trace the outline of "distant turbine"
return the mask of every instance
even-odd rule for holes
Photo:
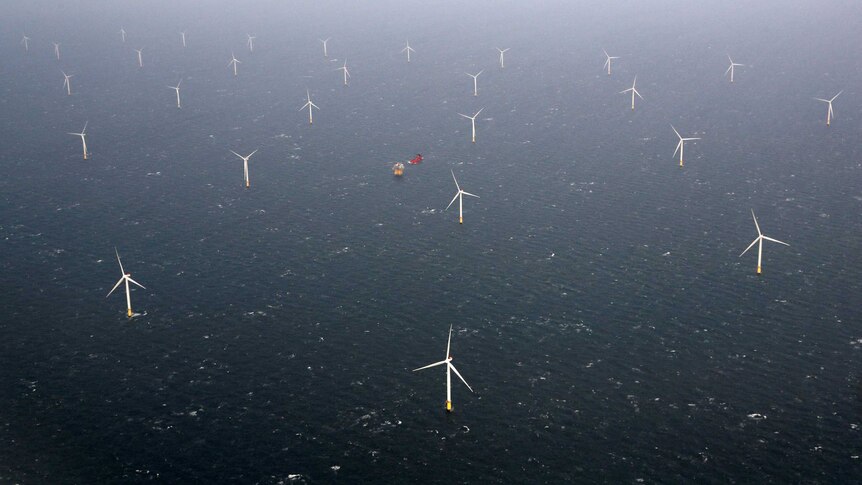
[[[328,41],[332,38],[327,38],[324,40],[319,39],[319,40],[323,45],[323,47],[324,57],[328,57],[327,46]]]
[[[174,89],[176,92],[177,104],[177,108],[181,108],[180,95],[180,86],[182,81],[182,77],[176,86],[168,86],[170,89]]]
[[[504,62],[504,53],[511,49],[509,48],[504,49],[496,48],[499,52],[500,58],[499,56],[501,69],[505,67]]]
[[[138,65],[139,63],[139,68],[141,68],[143,67],[142,60],[142,49],[134,49],[137,53]]]
[[[313,113],[312,108],[321,109],[311,101],[309,92],[307,89],[307,102],[301,109],[300,107],[300,111],[306,108],[307,106],[309,113],[309,124],[313,124]]]
[[[758,237],[741,253],[739,257],[743,255],[756,244],[758,244],[758,251],[757,274],[761,274],[761,267],[763,240],[767,240],[789,246],[789,244],[763,235],[760,229],[753,211],[752,209],[752,213],[758,234]]]
[[[451,394],[451,372],[454,372],[469,389],[474,392],[451,362],[453,359],[450,353],[452,327],[450,324],[449,340],[448,338],[446,356],[445,360],[412,370],[413,372],[441,365],[446,365],[446,372],[447,394],[445,407],[447,412],[452,412],[453,408]]]
[[[635,76],[633,84],[634,85],[630,88],[620,92],[620,94],[625,94],[623,93],[632,92],[631,109],[634,110],[635,108],[635,95],[636,95],[642,99],[644,99],[636,89],[636,82],[637,76]]]
[[[254,42],[255,36],[250,36],[252,35],[247,34],[247,45],[249,48],[250,52],[253,52]]]
[[[826,125],[829,126],[831,125],[831,120],[834,116],[833,108],[832,103],[839,95],[843,93],[843,90],[837,94],[830,99],[814,98],[815,99],[824,102],[828,103],[827,117],[826,121]]]
[[[475,122],[476,118],[481,112],[484,108],[482,108],[477,112],[472,116],[473,117],[459,113],[458,114],[463,117],[471,120],[472,134],[472,143],[476,143],[476,127]]]
[[[67,91],[67,95],[71,96],[70,78],[74,76],[75,75],[68,75],[63,71],[61,70],[62,75],[63,74],[64,78],[64,82],[63,86]]]
[[[698,140],[702,138],[683,138],[675,128],[671,125],[672,128],[679,138],[679,142],[675,150],[674,154],[675,156],[678,150],[680,154],[680,167],[682,167],[684,162],[683,158],[684,148],[684,142],[692,140]]]
[[[728,54],[728,58],[730,62],[730,66],[728,68],[725,73],[725,77],[729,72],[730,76],[730,82],[733,83],[734,81],[734,70],[735,66],[744,66],[744,64],[734,63],[729,55]]]
[[[107,299],[122,283],[125,283],[125,289],[127,304],[127,315],[130,319],[133,315],[130,299],[130,291],[129,284],[130,282],[144,289],[146,288],[132,279],[130,273],[125,273],[116,248],[115,250],[122,275],[120,279],[112,289],[106,296]]]
[[[348,84],[348,79],[350,76],[347,66],[346,62],[346,58],[345,57],[344,66],[335,70],[343,70],[344,78],[343,82],[346,87]]]
[[[186,41],[186,34],[184,31],[180,33],[182,41],[182,44],[184,48],[187,46]]]
[[[53,42],[54,49],[55,55],[58,61],[60,60],[60,43]]]
[[[411,58],[410,56],[411,52],[415,52],[415,50],[411,48],[409,44],[409,40],[407,40],[406,45],[406,47],[400,52],[406,52],[407,54],[407,63],[411,62]]]
[[[618,59],[621,57],[615,56],[610,56],[603,48],[603,51],[607,59],[606,60],[602,68],[606,67],[608,75],[612,74],[611,73],[611,68],[612,60],[614,59]]]
[[[86,133],[85,133],[87,125],[86,121],[84,127],[80,133],[69,133],[67,134],[78,136],[80,136],[82,141],[83,153],[83,159],[86,160],[88,159],[88,154],[86,142]]]
[[[126,31],[121,27],[122,28],[118,31],[121,35],[122,42],[125,43],[126,41]]]
[[[21,43],[25,48],[25,51],[29,52],[29,42],[30,38],[24,34],[22,38]]]
[[[479,198],[479,196],[463,191],[457,181],[454,175],[454,171],[451,171],[454,180],[456,184],[457,192],[452,200],[445,210],[448,210],[457,198],[459,201],[459,223],[463,225],[463,196],[465,195],[474,197]]]
[[[474,83],[474,96],[478,96],[477,83],[477,79],[480,74],[482,74],[483,70],[481,70],[476,74],[464,73],[473,78]]]
[[[234,65],[233,66],[233,71],[235,77],[237,74],[237,64],[242,62],[235,58],[235,57],[232,51],[232,58],[230,62],[229,60],[228,66]]]
[[[248,164],[248,161],[252,155],[254,155],[258,150],[256,149],[251,153],[247,156],[243,157],[243,156],[231,150],[230,151],[237,156],[243,160],[244,164],[244,179],[246,188],[249,188],[250,184]]]

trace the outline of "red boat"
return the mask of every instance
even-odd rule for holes
[[[421,154],[417,154],[414,158],[409,161],[410,164],[415,164],[413,165],[420,164],[423,160],[423,158]]]

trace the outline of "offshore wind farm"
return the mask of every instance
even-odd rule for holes
[[[0,288],[0,483],[168,482],[175,483],[452,482],[504,483],[855,482],[862,471],[862,307],[854,302],[862,287],[861,64],[854,25],[858,4],[840,0],[826,9],[811,1],[694,4],[673,0],[594,6],[578,3],[327,2],[89,3],[15,2],[0,17],[0,87],[3,109],[0,150]],[[408,163],[394,178],[393,162]]]

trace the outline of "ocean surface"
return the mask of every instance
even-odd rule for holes
[[[862,478],[862,243],[862,92],[858,2],[688,2],[664,0],[599,6],[577,2],[477,3],[358,2],[17,2],[0,20],[0,483],[366,483],[563,483],[853,483]],[[453,362],[475,392],[453,379],[454,413],[445,413],[445,373],[441,367],[413,373],[412,369],[443,359],[450,324]],[[115,246],[132,277],[147,288],[131,290],[135,318],[126,318],[123,291],[104,297],[120,276]],[[764,244],[763,275],[756,275],[756,248],[738,257],[757,235],[750,211],[754,210],[763,233],[791,245]],[[473,198],[464,198],[464,224],[459,226],[451,170]],[[389,168],[417,153],[426,159],[396,179]],[[671,124],[687,137],[685,167],[679,167]],[[840,91],[831,128],[825,125],[826,105],[813,97],[830,98]],[[635,75],[643,98],[632,112],[626,93]],[[259,149],[250,161],[251,188],[243,186],[241,155]],[[476,144],[470,143],[470,122],[457,115],[479,111]],[[90,158],[83,161],[77,133],[86,123]],[[616,57],[611,76],[602,70],[603,48]],[[729,53],[738,64],[733,84],[724,76]],[[320,108],[309,126],[305,90]],[[73,75],[71,97],[63,91],[61,69]],[[236,77],[227,65],[232,51],[241,62]],[[352,78],[346,87],[339,69],[346,60]],[[402,50],[407,39],[416,51],[408,64]],[[473,97],[470,74],[484,69]],[[182,110],[171,87],[181,79]],[[496,48],[510,48],[501,70]],[[256,35],[254,53],[245,46],[246,34]],[[61,42],[61,61],[55,59],[52,41]],[[29,53],[19,42],[24,32],[31,38]],[[143,69],[133,49],[143,47]]]

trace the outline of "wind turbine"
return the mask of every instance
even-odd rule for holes
[[[228,66],[234,65],[233,66],[233,70],[235,77],[237,74],[237,64],[242,62],[235,58],[235,56],[233,52],[232,53],[232,58],[230,62],[229,60]]]
[[[52,42],[54,49],[55,55],[58,61],[60,60],[60,43],[54,42]]]
[[[64,78],[64,82],[63,86],[67,91],[67,95],[71,96],[70,78],[74,76],[75,75],[68,75],[63,71],[61,70],[62,75],[63,74]]]
[[[415,52],[415,50],[411,48],[409,44],[409,40],[407,40],[406,45],[406,47],[400,52],[406,52],[407,54],[407,63],[411,62],[411,60],[410,56],[411,52]]]
[[[231,150],[230,151],[237,156],[243,160],[244,164],[244,178],[247,189],[250,185],[248,165],[248,161],[252,155],[254,155],[258,149],[256,149],[251,153],[247,156],[243,157],[243,156]]]
[[[607,59],[606,60],[602,68],[606,67],[608,75],[612,74],[611,73],[611,68],[612,60],[614,59],[618,59],[621,57],[615,56],[610,56],[607,52],[607,51],[603,49],[603,51]]]
[[[499,56],[501,69],[505,67],[504,62],[504,53],[511,49],[509,48],[504,49],[496,48],[499,52],[500,58]]]
[[[725,77],[729,72],[730,76],[730,82],[733,83],[734,81],[734,70],[735,66],[744,66],[744,64],[734,63],[729,55],[728,54],[728,58],[730,62],[730,66],[728,68],[725,73]]]
[[[328,57],[327,46],[328,41],[332,38],[327,38],[324,40],[319,39],[319,40],[323,45],[324,57]]]
[[[338,68],[335,70],[343,70],[344,78],[344,85],[347,86],[348,84],[348,79],[350,76],[346,63],[346,57],[344,63],[343,67]]]
[[[451,171],[454,180],[456,184],[457,192],[452,200],[445,210],[448,210],[457,198],[459,201],[459,223],[463,225],[463,196],[466,195],[474,197],[479,198],[479,196],[469,193],[461,189],[454,175],[454,171]]]
[[[143,67],[142,60],[142,48],[140,49],[134,49],[137,53],[137,57],[139,65],[139,69]]]
[[[85,122],[85,125],[81,133],[69,133],[67,134],[78,136],[80,136],[82,141],[83,151],[83,159],[86,160],[88,159],[88,154],[86,142],[86,133],[85,133],[87,125],[88,122]]]
[[[173,89],[176,91],[177,103],[177,107],[181,109],[180,94],[180,86],[182,81],[182,77],[176,86],[167,86],[171,89]]]
[[[122,26],[121,28],[119,31],[119,32],[121,35],[122,42],[125,43],[126,41],[126,32]]]
[[[22,38],[21,43],[25,48],[25,51],[29,52],[29,42],[30,38],[24,34]]]
[[[451,394],[451,372],[454,372],[468,388],[471,392],[475,392],[473,390],[451,362],[453,359],[450,354],[452,327],[450,324],[450,329],[445,360],[412,370],[414,372],[441,365],[446,365],[446,376],[447,388],[446,409],[447,412],[452,412],[453,408]]]
[[[632,94],[631,109],[634,110],[635,108],[635,95],[636,95],[642,99],[644,99],[636,89],[636,82],[637,76],[635,76],[633,84],[634,85],[630,88],[620,92],[620,94],[625,94],[623,93],[631,92]]]
[[[763,245],[763,241],[766,240],[778,243],[789,246],[789,244],[763,235],[757,222],[753,209],[752,214],[756,227],[758,233],[758,237],[741,253],[739,257],[743,256],[744,254],[756,244],[758,244],[758,251],[757,274],[761,274],[762,249]]]
[[[830,126],[831,122],[831,118],[834,117],[832,102],[839,96],[843,93],[843,90],[837,94],[830,99],[814,98],[816,100],[828,103],[826,126]]]
[[[675,128],[671,125],[672,128],[679,138],[679,142],[675,150],[674,154],[675,156],[678,150],[680,154],[680,167],[682,167],[684,163],[683,157],[684,149],[684,141],[698,140],[702,138],[683,138]]]
[[[184,31],[180,33],[182,41],[182,44],[184,48],[187,46],[186,41],[186,34]]]
[[[484,70],[480,70],[477,74],[464,73],[473,78],[474,83],[474,96],[478,96],[477,83],[477,79],[479,75],[483,73]]]
[[[119,263],[122,275],[120,279],[112,289],[106,296],[107,299],[122,283],[125,283],[125,289],[127,304],[127,315],[130,319],[133,315],[130,299],[130,293],[129,282],[130,282],[146,290],[146,288],[131,278],[131,274],[124,271],[117,249],[115,247],[115,252]]]
[[[476,143],[476,133],[475,122],[476,118],[481,112],[484,108],[481,108],[480,110],[475,113],[472,117],[459,113],[458,114],[463,117],[471,120],[472,134],[472,143]]]
[[[309,92],[307,89],[307,102],[301,109],[300,107],[300,111],[306,108],[307,106],[309,113],[309,124],[313,124],[313,113],[312,108],[321,109],[311,101]]]
[[[254,42],[255,36],[250,36],[252,35],[247,34],[247,45],[249,48],[250,52],[253,52]]]

